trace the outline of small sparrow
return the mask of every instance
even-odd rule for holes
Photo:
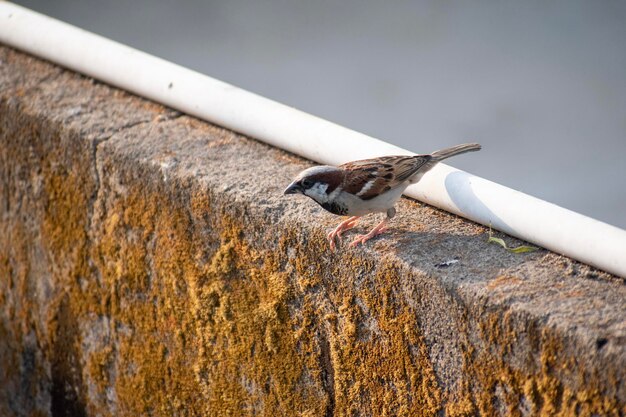
[[[396,213],[394,205],[408,186],[417,183],[422,176],[442,160],[463,153],[481,150],[481,145],[474,143],[458,145],[428,154],[409,156],[385,156],[377,158],[349,162],[338,166],[315,166],[302,171],[290,185],[285,189],[284,194],[295,194],[300,193],[311,198],[327,211],[337,215],[350,216],[327,235],[331,249],[335,251],[335,240],[341,240],[341,234],[354,227],[361,216],[372,213],[386,213],[386,218],[365,235],[358,235],[349,246],[356,246],[386,231],[388,222]]]

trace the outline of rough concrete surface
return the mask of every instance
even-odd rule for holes
[[[623,280],[545,250],[517,256],[487,242],[488,229],[416,202],[403,198],[389,234],[373,240],[361,248],[329,252],[324,235],[339,221],[306,199],[282,197],[281,192],[290,179],[310,162],[99,83],[5,47],[0,49],[0,415],[37,416],[132,416],[139,415],[276,416],[495,416],[617,416],[626,414],[626,286]],[[376,216],[363,222],[357,232],[376,224]],[[436,266],[453,258],[459,261],[447,267]],[[521,243],[503,236],[512,245]]]

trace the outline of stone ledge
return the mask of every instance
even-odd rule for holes
[[[622,280],[548,251],[516,256],[486,243],[487,229],[411,200],[402,200],[390,234],[356,250],[328,251],[324,235],[338,221],[307,200],[282,197],[281,190],[308,162],[281,151],[93,81],[5,47],[0,49],[0,314],[0,414],[33,415],[451,415],[619,415],[626,412],[626,286]],[[452,258],[460,261],[444,269],[435,266]],[[368,219],[361,227],[371,227],[377,219]]]

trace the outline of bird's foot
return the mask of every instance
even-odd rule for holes
[[[336,245],[335,240],[341,241],[341,237],[343,232],[353,228],[358,222],[359,216],[353,216],[342,222],[332,231],[328,233],[327,238],[329,242],[330,248],[333,253],[336,249]]]
[[[354,239],[350,245],[350,247],[355,247],[359,244],[363,244],[370,239],[387,231],[387,218],[380,223],[373,229],[368,233],[364,235],[359,235]]]

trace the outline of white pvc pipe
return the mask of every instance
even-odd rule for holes
[[[324,164],[337,164],[352,160],[390,154],[412,154],[405,150],[270,100],[180,66],[8,2],[0,1],[0,42],[32,54],[189,114],[261,140],[267,143]],[[406,195],[533,243],[626,278],[626,231],[440,163],[416,185],[406,189]]]

